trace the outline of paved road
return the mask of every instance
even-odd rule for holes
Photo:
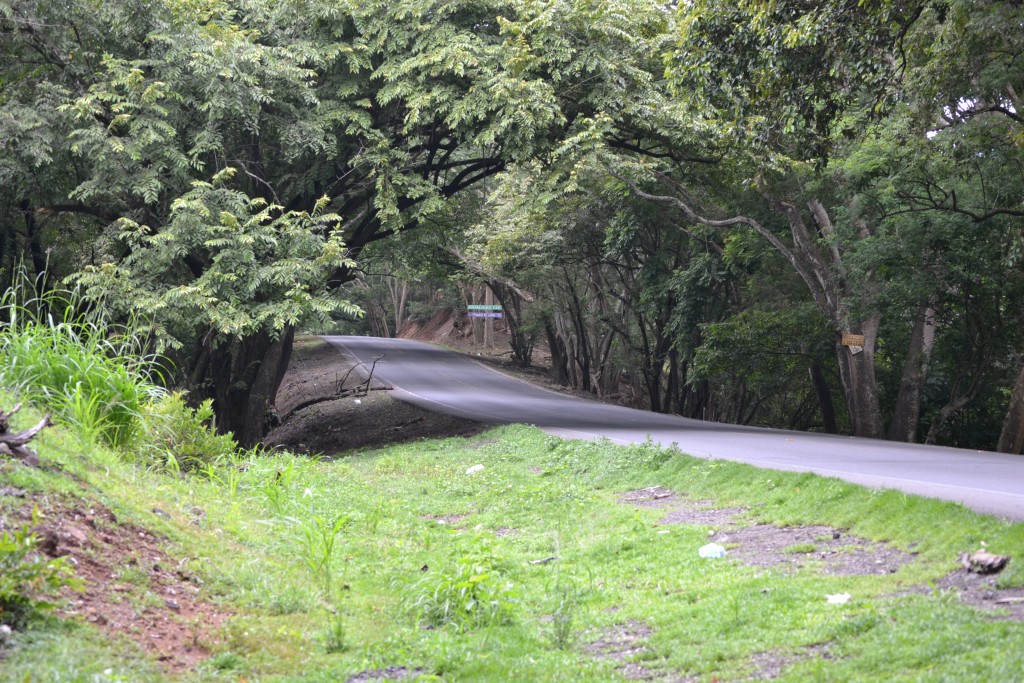
[[[604,437],[623,443],[642,442],[649,437],[663,445],[677,444],[682,451],[699,457],[727,459],[778,470],[808,471],[874,487],[883,487],[962,503],[973,510],[1024,521],[1024,457],[995,453],[720,424],[646,412],[564,396],[502,374],[467,357],[421,342],[365,337],[337,336],[324,338],[364,363],[383,353],[374,375],[396,387],[396,397],[424,408],[487,423],[528,423],[560,437],[589,439]]]

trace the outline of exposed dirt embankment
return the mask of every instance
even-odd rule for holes
[[[331,455],[420,439],[471,435],[486,430],[490,426],[420,409],[390,397],[388,386],[376,380],[372,381],[366,391],[359,390],[341,398],[329,399],[336,394],[347,393],[366,385],[363,376],[354,366],[353,360],[338,349],[315,337],[297,339],[290,364],[277,397],[277,415],[288,416],[283,423],[269,433],[264,442],[268,446],[281,446],[299,452]],[[291,413],[301,403],[317,397],[328,399]]]

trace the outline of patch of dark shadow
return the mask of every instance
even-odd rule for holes
[[[830,527],[817,526],[780,527],[767,524],[732,529],[715,537],[716,542],[726,545],[737,544],[728,553],[748,564],[765,567],[782,567],[796,570],[809,566],[818,567],[824,574],[839,575],[866,575],[895,573],[899,567],[912,561],[914,555],[889,545],[845,534]]]
[[[714,508],[705,501],[687,502],[673,509],[660,519],[658,525],[664,525],[685,524],[724,527],[736,523],[736,517],[747,512],[748,508],[741,507],[721,508]]]
[[[595,657],[615,660],[622,663],[616,668],[626,678],[632,680],[652,680],[660,678],[660,673],[630,659],[648,649],[644,643],[653,632],[652,628],[635,619],[603,629],[598,638],[584,647],[585,652]]]
[[[346,679],[346,683],[364,683],[372,681],[399,681],[417,677],[423,673],[423,669],[417,668],[412,669],[402,666],[391,666],[381,669],[366,670],[355,674]]]
[[[760,681],[773,680],[781,676],[786,669],[802,661],[813,659],[834,659],[829,650],[829,643],[810,646],[797,653],[789,653],[777,651],[767,651],[754,654],[747,661],[745,667],[749,672],[744,680],[751,681]]]
[[[426,521],[433,521],[441,525],[455,524],[470,516],[467,514],[451,514],[439,515],[427,514],[420,517]]]
[[[647,508],[658,508],[667,507],[676,503],[679,497],[676,493],[670,490],[659,486],[624,492],[617,502],[623,504],[627,504]]]
[[[931,594],[938,597],[951,594],[956,595],[961,603],[983,610],[997,612],[992,615],[994,619],[1024,622],[1024,587],[998,588],[996,575],[982,575],[969,572],[964,569],[959,569],[930,584],[916,587],[899,595],[916,594]]]

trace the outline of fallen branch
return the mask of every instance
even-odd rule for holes
[[[394,388],[390,386],[379,387],[365,390],[361,384],[360,386],[350,390],[339,392],[335,394],[309,399],[300,403],[288,412],[281,420],[282,424],[286,422],[297,413],[304,409],[317,404],[356,396],[366,396],[369,391],[389,391]]]
[[[0,454],[17,459],[30,466],[38,467],[40,462],[36,453],[25,446],[45,428],[51,424],[50,414],[46,414],[35,426],[12,434],[8,432],[10,418],[20,410],[22,406],[19,402],[10,412],[4,413],[0,412]]]
[[[374,358],[366,380],[350,390],[343,390],[344,383],[356,368],[365,365],[360,361],[352,366],[341,380],[336,382],[336,390],[334,394],[312,398],[299,403],[280,419],[280,424],[285,423],[298,412],[313,405],[355,396],[366,396],[371,389],[370,385],[373,379],[373,374],[377,363],[384,358],[384,353]],[[392,390],[392,386],[385,386],[371,390]]]

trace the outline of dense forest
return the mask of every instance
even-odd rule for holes
[[[516,361],[529,365],[535,343],[548,346],[556,380],[602,396],[625,394],[632,405],[688,417],[1021,453],[1024,440],[1024,7],[1018,0],[695,0],[683,4],[634,0],[118,0],[0,0],[0,274],[9,280],[25,271],[45,286],[79,286],[91,303],[148,331],[150,350],[166,358],[167,380],[215,403],[219,426],[249,445],[263,436],[296,330],[339,326],[391,334],[407,319],[441,306],[463,307],[487,287],[504,308]]]

